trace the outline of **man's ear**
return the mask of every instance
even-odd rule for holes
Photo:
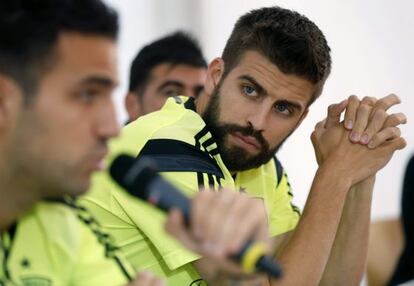
[[[0,128],[4,127],[11,121],[15,114],[12,110],[17,110],[23,103],[23,93],[21,89],[14,80],[9,77],[5,75],[0,73]]]
[[[205,85],[205,91],[208,96],[210,96],[213,92],[216,86],[217,86],[221,79],[223,75],[224,71],[224,61],[220,58],[214,58],[209,65],[207,71],[207,73]]]
[[[140,101],[136,93],[129,91],[131,92],[128,92],[125,98],[125,107],[129,117],[128,120],[129,121],[133,121],[137,119],[141,114],[141,106]]]

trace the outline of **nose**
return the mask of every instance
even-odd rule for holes
[[[97,113],[96,124],[96,132],[98,136],[102,139],[109,139],[118,136],[120,132],[120,126],[117,119],[115,107],[112,100],[107,100],[109,101],[103,105],[105,106],[99,106],[101,107]]]
[[[269,111],[266,107],[262,106],[261,106],[251,112],[247,120],[250,125],[257,131],[261,132],[265,130],[268,122]]]

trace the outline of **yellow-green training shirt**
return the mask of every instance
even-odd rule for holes
[[[217,190],[222,186],[244,191],[252,195],[264,199],[272,237],[294,229],[300,217],[298,209],[291,204],[292,195],[286,175],[278,161],[274,159],[256,169],[238,172],[234,179],[222,161],[215,142],[203,120],[195,111],[194,102],[186,97],[169,98],[161,110],[142,117],[124,127],[120,137],[111,142],[109,162],[122,152],[134,156],[148,156],[157,162],[162,175],[185,194],[191,198],[201,187],[212,187]],[[107,173],[103,172],[94,176],[92,182],[92,191],[80,201],[96,216],[106,231],[114,237],[115,243],[137,271],[145,269],[152,271],[160,277],[165,277],[170,285],[204,285],[200,276],[191,263],[200,257],[185,249],[164,231],[164,226],[166,215],[152,206],[131,197],[120,189],[112,180]]]
[[[80,207],[73,201],[69,199],[61,202],[42,202],[38,203],[12,226],[8,230],[1,233],[0,246],[0,285],[45,286],[55,285],[60,286],[72,285],[77,286],[126,285],[133,274],[132,268],[115,253],[115,249],[111,244],[109,237],[100,230],[99,226],[89,213]]]

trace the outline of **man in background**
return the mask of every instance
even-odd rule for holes
[[[183,32],[176,32],[157,40],[147,45],[137,54],[132,63],[130,69],[129,90],[126,96],[125,103],[129,118],[129,122],[133,121],[140,116],[160,109],[168,98],[172,96],[183,95],[197,97],[203,89],[207,66],[206,61],[198,44],[190,35]]]

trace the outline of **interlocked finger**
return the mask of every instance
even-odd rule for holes
[[[403,113],[395,113],[388,116],[384,124],[384,128],[389,127],[394,127],[402,124],[406,124],[407,122],[407,118],[405,114]]]
[[[343,101],[337,104],[333,104],[328,107],[327,118],[326,118],[324,127],[327,128],[329,128],[336,125],[340,122],[340,118],[342,113],[345,109],[347,107],[348,101],[349,100],[343,100]]]
[[[391,94],[389,95],[384,97],[377,101],[374,107],[374,110],[381,109],[386,111],[387,110],[391,107],[397,104],[401,103],[401,102],[400,98],[396,95],[395,94]]]
[[[371,118],[366,129],[363,133],[360,140],[360,143],[364,144],[368,144],[368,143],[374,135],[382,129],[387,118],[387,115],[385,111],[381,109],[377,109],[374,113]]]
[[[368,144],[368,148],[373,149],[379,146],[385,142],[388,141],[398,138],[401,136],[401,130],[397,127],[387,127],[378,133],[374,135]]]
[[[369,104],[363,104],[361,103],[358,108],[357,111],[355,123],[351,133],[350,134],[350,140],[355,143],[359,142],[361,139],[362,134],[365,130],[368,124],[368,123],[372,108]]]
[[[351,130],[353,128],[356,118],[357,111],[360,103],[360,101],[357,96],[353,95],[351,95],[348,99],[348,105],[345,114],[344,121],[344,125],[346,129]]]

